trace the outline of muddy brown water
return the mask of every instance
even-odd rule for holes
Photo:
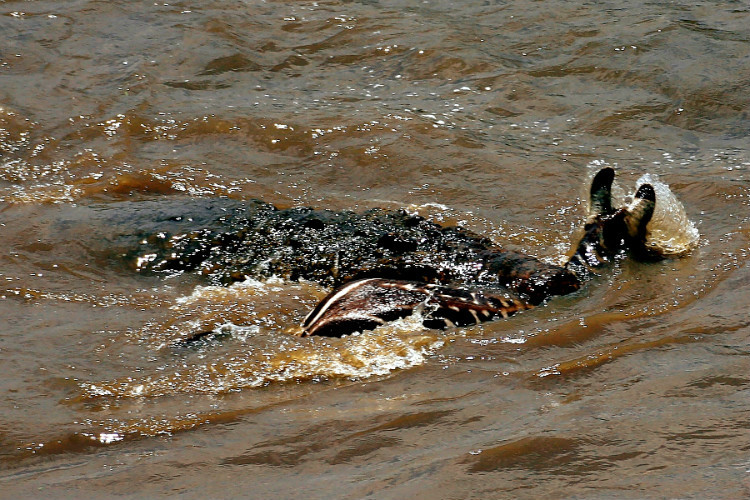
[[[746,2],[316,1],[97,2],[56,0],[0,3],[0,414],[0,497],[127,498],[242,498],[741,498],[750,495],[750,273],[746,265],[750,248],[750,16]],[[684,257],[646,263],[623,260],[580,292],[508,319],[471,328],[432,331],[408,321],[347,339],[299,339],[290,333],[326,290],[316,285],[272,280],[212,288],[194,276],[144,277],[106,254],[113,228],[130,227],[157,206],[217,198],[260,199],[280,205],[338,209],[407,208],[444,224],[460,224],[513,249],[561,263],[583,220],[585,184],[593,171],[606,164],[616,166],[625,192],[646,172],[669,184],[700,233],[699,245]],[[181,348],[175,341],[207,327],[218,335],[195,348]]]

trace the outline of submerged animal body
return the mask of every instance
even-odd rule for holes
[[[614,170],[605,167],[593,178],[591,189],[591,210],[584,229],[584,234],[566,265],[556,266],[521,253],[500,248],[488,239],[458,227],[445,227],[404,211],[371,210],[361,214],[301,208],[281,210],[262,202],[249,202],[232,208],[210,225],[185,233],[160,232],[144,238],[133,256],[139,271],[147,273],[201,272],[215,282],[224,284],[243,279],[276,276],[292,280],[305,279],[334,288],[307,317],[302,325],[302,335],[340,336],[373,328],[420,311],[425,326],[435,328],[466,325],[508,316],[540,304],[553,296],[575,292],[616,254],[628,249],[638,253],[645,251],[645,230],[655,205],[654,189],[646,183],[639,188],[631,205],[618,209],[613,207],[611,193]]]

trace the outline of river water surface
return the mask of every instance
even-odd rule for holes
[[[740,498],[750,496],[750,270],[750,10],[746,2],[387,1],[9,1],[0,2],[0,481],[0,497],[261,498]],[[625,259],[577,293],[503,321],[436,332],[410,320],[346,339],[297,338],[292,331],[327,290],[313,283],[249,280],[227,287],[212,286],[191,273],[167,278],[141,275],[117,258],[119,234],[138,233],[154,213],[175,209],[196,220],[208,203],[260,199],[277,205],[340,209],[403,208],[486,235],[499,244],[560,264],[584,219],[586,183],[601,165],[615,165],[623,194],[646,172],[670,186],[701,237],[684,256],[646,263]],[[206,329],[217,334],[189,348],[178,341]]]

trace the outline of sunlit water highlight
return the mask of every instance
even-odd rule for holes
[[[746,65],[750,12],[742,2],[545,2],[441,2],[202,2],[197,4],[37,0],[0,3],[0,238],[0,360],[0,482],[7,498],[155,497],[175,494],[188,498],[292,498],[304,487],[305,498],[645,498],[744,498],[748,496],[749,404],[750,201]],[[149,220],[164,205],[260,199],[279,206],[364,210],[375,207],[412,209],[440,223],[462,225],[503,246],[562,263],[584,220],[588,174],[606,164],[616,166],[623,201],[644,181],[655,183],[658,201],[650,236],[666,259],[643,262],[623,258],[579,292],[499,322],[443,331],[425,330],[411,320],[345,339],[299,339],[293,331],[326,290],[312,284],[269,281],[211,288],[196,274],[150,278],[123,264],[107,215],[128,231],[139,232],[118,206]],[[214,333],[193,344],[184,340],[207,330]]]

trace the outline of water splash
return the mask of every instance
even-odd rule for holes
[[[666,183],[660,181],[655,174],[646,174],[637,179],[636,186],[648,183],[654,187],[656,194],[656,203],[654,215],[648,225],[647,246],[661,255],[666,256],[678,256],[686,254],[696,247],[700,238],[700,233],[693,223],[688,217],[682,204]]]
[[[265,281],[250,280],[228,287],[200,286],[191,294],[177,299],[171,309],[176,315],[166,328],[153,331],[153,326],[147,327],[153,337],[149,340],[163,356],[160,366],[139,375],[81,384],[82,400],[103,397],[159,397],[177,394],[220,394],[277,383],[299,382],[341,378],[358,380],[420,365],[445,343],[444,335],[424,328],[419,313],[391,323],[374,330],[337,339],[319,337],[301,338],[288,332],[288,317],[267,312],[287,306],[299,307],[298,294],[308,298],[317,286],[305,283],[289,283],[276,278]],[[173,343],[169,339],[184,330],[199,329],[210,323],[214,324],[213,331],[222,344],[210,344],[210,355],[199,345],[187,350],[162,350]],[[226,308],[237,309],[236,314],[227,315]]]

